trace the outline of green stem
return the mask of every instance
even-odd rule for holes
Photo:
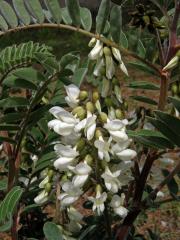
[[[95,38],[101,41],[105,44],[112,47],[119,49],[125,55],[133,57],[133,58],[138,60],[147,65],[160,75],[160,70],[156,65],[145,59],[126,49],[122,47],[110,40],[104,37],[102,37],[98,34],[92,33],[87,31],[83,29],[68,25],[62,24],[48,23],[45,23],[41,24],[36,24],[25,26],[19,26],[13,29],[10,29],[5,32],[1,32],[0,35],[0,37],[6,34],[7,34],[23,30],[24,30],[43,28],[63,29],[78,32],[86,36],[91,38]]]

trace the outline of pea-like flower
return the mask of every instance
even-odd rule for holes
[[[104,180],[106,188],[110,191],[114,193],[117,193],[118,191],[121,187],[121,183],[118,178],[120,176],[121,170],[116,171],[112,173],[109,168],[110,167],[106,167],[105,171],[101,176]]]
[[[51,128],[57,133],[62,136],[66,136],[70,135],[73,131],[75,126],[79,121],[78,119],[73,116],[73,115],[62,108],[57,106],[55,106],[48,111],[52,114],[53,114],[56,119],[52,120],[48,123],[48,127]]]
[[[91,51],[88,56],[89,58],[89,59],[93,60],[97,60],[98,58],[102,57],[103,53],[103,43],[99,40],[97,40],[95,45],[93,49]]]
[[[130,140],[128,140],[124,142],[120,142],[116,144],[113,146],[112,147],[111,152],[122,160],[125,161],[129,161],[136,157],[137,154],[136,151],[135,151],[131,149],[127,148],[129,146],[130,142]]]
[[[84,119],[78,123],[75,127],[75,132],[80,132],[83,128],[84,130],[85,136],[86,136],[88,140],[92,140],[92,139],[94,136],[96,128],[96,120],[97,116],[88,111],[87,114],[87,118]]]
[[[125,119],[126,120],[121,120],[117,119],[111,120],[108,119],[108,121],[105,125],[104,123],[104,128],[107,129],[111,136],[114,141],[119,142],[123,142],[128,140],[128,135],[127,137],[126,130],[127,120]]]
[[[72,148],[72,147],[67,145],[67,146],[60,144],[56,144],[54,147],[54,149],[59,159],[55,160],[54,165],[55,168],[60,170],[61,171],[67,170],[69,166],[70,166],[74,163],[74,159],[79,155],[79,152],[76,151],[76,148]]]
[[[99,189],[96,193],[96,196],[94,197],[88,197],[88,198],[92,203],[93,201],[93,211],[96,211],[98,215],[101,215],[104,211],[105,207],[104,202],[106,201],[107,197],[107,193],[105,192],[101,193],[101,192]]]
[[[106,142],[106,140],[105,142],[102,136],[100,136],[99,139],[94,142],[95,147],[98,149],[98,155],[101,160],[103,160],[103,159],[107,161],[108,163],[110,160],[110,154],[109,156],[110,145],[112,138],[108,138],[110,139]]]
[[[74,184],[72,182],[68,181],[66,182],[64,182],[62,186],[62,189],[64,192],[60,194],[58,198],[61,202],[61,206],[64,207],[70,206],[72,204],[77,200],[78,200],[78,199],[83,192],[82,191],[79,187],[74,186]]]
[[[80,89],[75,85],[73,84],[69,84],[71,85],[65,86],[65,88],[67,95],[65,98],[65,100],[69,106],[73,108],[78,106],[79,100]]]
[[[123,71],[128,77],[128,72],[126,67],[123,61],[122,60],[121,55],[119,50],[115,48],[112,48],[112,51],[113,55],[117,61],[118,61],[120,65],[119,64],[121,71],[122,69],[122,73]]]
[[[84,185],[88,178],[90,173],[92,170],[92,169],[87,163],[83,162],[80,163],[74,167],[69,167],[69,168],[72,172],[76,174],[73,178],[72,180],[72,184],[73,183],[75,187],[82,187]]]
[[[110,205],[113,209],[115,214],[121,216],[119,217],[124,218],[126,217],[128,213],[128,208],[127,210],[124,206],[123,208],[123,204],[125,197],[125,195],[123,194],[121,194],[121,197],[117,195],[114,195],[112,198]]]
[[[45,190],[42,191],[38,194],[39,195],[34,198],[34,202],[37,204],[41,204],[45,203],[48,199],[48,192]]]

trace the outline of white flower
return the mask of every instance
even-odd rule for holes
[[[108,121],[105,125],[104,123],[104,128],[107,129],[114,141],[119,142],[123,142],[128,140],[128,137],[126,133],[126,119],[124,120],[114,119],[116,120],[109,120],[108,118]]]
[[[65,98],[66,101],[69,106],[73,108],[77,106],[79,102],[79,98],[80,90],[76,85],[73,84],[69,84],[71,85],[65,86],[65,88],[67,95]]]
[[[107,193],[105,192],[102,193],[99,191],[98,190],[95,197],[88,197],[89,200],[93,202],[93,211],[97,211],[97,214],[100,215],[102,214],[105,208],[104,203],[106,201],[107,197]]]
[[[104,180],[106,188],[110,191],[114,193],[116,193],[119,191],[117,190],[121,188],[121,184],[119,180],[118,181],[119,174],[120,176],[121,171],[119,170],[113,173],[112,173],[108,167],[106,167],[105,171],[101,176]]]
[[[64,207],[68,206],[72,204],[77,200],[78,200],[78,199],[82,193],[82,191],[79,187],[75,187],[72,182],[66,181],[68,182],[63,183],[62,188],[62,189],[64,192],[65,193],[61,193],[58,198],[61,202],[61,206]]]
[[[95,147],[98,149],[98,155],[101,160],[105,159],[108,163],[110,160],[109,152],[110,144],[110,143],[112,139],[110,137],[108,141],[109,142],[104,141],[103,137],[101,136],[100,135],[99,139],[94,142]]]
[[[112,79],[115,74],[115,67],[114,62],[112,56],[105,56],[106,64],[106,75],[107,79]]]
[[[124,193],[123,195],[122,193],[120,198],[118,195],[114,195],[111,201],[110,205],[113,209],[116,215],[118,215],[123,218],[125,218],[127,215],[128,211],[124,206],[123,208],[123,204],[125,197]]]
[[[97,61],[96,65],[94,69],[93,74],[97,77],[101,76],[101,71],[102,69],[105,65],[104,59],[103,58],[99,58]]]
[[[115,152],[117,153],[115,155],[119,157],[121,160],[125,161],[129,161],[136,157],[137,155],[136,151],[135,151],[131,149],[126,149],[119,152]]]
[[[84,162],[82,162],[80,163],[74,167],[69,167],[70,170],[76,174],[73,178],[72,180],[72,184],[73,183],[75,187],[82,187],[87,180],[91,171],[92,171],[91,167],[86,163]]]
[[[88,56],[90,58],[88,59],[94,60],[99,59],[97,58],[102,57],[103,53],[103,43],[99,40],[97,40],[95,46],[94,47],[91,51]]]
[[[47,176],[43,179],[44,180],[40,182],[39,187],[40,188],[45,188],[45,186],[49,181],[49,177]]]
[[[34,199],[34,202],[37,204],[42,204],[48,200],[48,193],[44,190],[40,192],[38,196]]]
[[[51,128],[57,133],[62,136],[66,136],[70,135],[73,131],[75,126],[78,122],[79,120],[75,118],[72,114],[63,109],[64,108],[59,107],[55,106],[57,107],[54,107],[49,110],[51,114],[53,114],[57,119],[52,120],[48,123],[48,127]]]
[[[126,67],[122,60],[121,55],[119,50],[115,48],[112,48],[112,51],[113,55],[115,58],[120,64],[120,68],[128,77],[128,72]]]
[[[75,130],[76,132],[80,132],[83,128],[84,130],[85,135],[89,141],[90,140],[94,137],[94,136],[96,128],[96,118],[98,117],[90,112],[87,112],[87,118],[86,118],[81,121],[75,126]]]
[[[158,191],[157,194],[157,198],[163,198],[165,195],[162,191]]]
[[[54,149],[56,153],[59,157],[57,160],[55,160],[54,164],[55,168],[60,170],[62,171],[67,170],[69,166],[73,163],[75,158],[79,155],[79,151],[78,153],[75,148],[73,148],[70,146],[65,146],[61,144],[56,144],[54,147]]]
[[[122,96],[121,95],[121,91],[120,87],[116,85],[114,88],[114,92],[118,101],[121,103],[123,103]]]
[[[110,81],[105,77],[103,77],[102,86],[102,90],[101,94],[103,98],[107,97],[110,89]]]

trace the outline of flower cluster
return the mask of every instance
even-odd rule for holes
[[[102,91],[101,93],[102,97],[106,97],[110,93],[110,89],[112,89],[112,79],[113,81],[115,77],[115,73],[117,66],[118,66],[124,74],[128,76],[128,72],[126,67],[123,61],[122,60],[121,54],[119,50],[113,47],[110,48],[103,44],[100,40],[96,40],[94,37],[89,43],[89,47],[93,47],[93,48],[89,54],[89,59],[95,61],[96,63],[93,73],[95,77],[99,78],[99,81],[102,77]],[[117,98],[121,103],[122,101],[121,97],[119,93],[120,89],[118,85],[115,85],[114,90],[115,94],[117,94]]]
[[[85,190],[88,183],[92,186],[95,182],[96,188],[94,196],[89,197],[89,201],[93,202],[93,210],[99,215],[103,213],[105,206],[105,201],[114,211],[114,213],[124,218],[127,213],[127,209],[123,207],[123,203],[124,195],[117,195],[122,192],[122,188],[126,179],[127,181],[132,178],[129,169],[132,164],[132,159],[136,156],[136,152],[130,148],[131,141],[128,137],[126,130],[128,123],[128,119],[119,119],[115,109],[107,104],[101,102],[102,99],[97,90],[91,92],[81,91],[77,86],[70,84],[69,86],[65,86],[66,94],[65,100],[69,106],[68,110],[58,106],[51,108],[50,112],[55,118],[48,123],[49,128],[61,136],[59,143],[55,143],[54,150],[57,156],[53,166],[61,173],[61,192],[59,196],[62,208],[67,208],[72,207],[73,203],[78,200]]]

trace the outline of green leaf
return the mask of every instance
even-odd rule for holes
[[[177,195],[179,191],[179,188],[177,182],[176,183],[175,178],[172,178],[167,184],[170,194]],[[162,172],[165,178],[166,177],[171,173],[167,170],[165,169],[162,169]]]
[[[180,120],[177,118],[171,115],[161,111],[155,111],[155,113],[158,118],[159,119],[163,122],[168,126],[171,128],[172,132],[174,132],[174,134],[176,134],[180,136]]]
[[[159,132],[155,131],[147,130],[140,130],[138,131],[128,131],[128,135],[133,138],[138,142],[145,146],[146,146],[159,149],[173,148],[173,144]]]
[[[9,228],[11,227],[10,220],[19,201],[23,192],[23,191],[19,186],[15,186],[5,197],[3,201],[1,202],[0,207],[0,223],[4,223],[8,226],[6,226],[6,230],[4,230],[5,232]],[[8,218],[8,223],[7,221]]]
[[[23,68],[15,69],[17,70],[13,71],[13,75],[14,75],[19,78],[22,79],[23,79],[30,82],[38,82],[45,81],[45,76],[43,74],[31,67],[26,67],[28,68]]]
[[[12,123],[17,122],[22,120],[24,116],[24,113],[19,113],[19,112],[17,113],[8,113],[1,117],[0,119],[0,123],[6,122],[7,123]]]
[[[157,105],[157,102],[154,100],[145,96],[130,96],[131,98],[137,101],[138,101],[149,104],[153,105]]]
[[[90,31],[92,26],[92,16],[90,10],[86,8],[80,8],[81,22],[81,23],[83,27],[86,31]]]
[[[38,22],[39,23],[41,24],[45,22],[44,21],[45,17],[40,3],[39,0],[27,0],[29,1],[25,1],[26,4],[29,10],[32,15]]]
[[[102,0],[100,5],[98,13],[96,19],[96,29],[97,33],[102,34],[104,30],[106,23],[107,19],[108,21],[110,10],[110,0]]]
[[[88,71],[88,67],[89,61],[88,59],[87,63],[83,64],[85,65],[83,66],[82,67],[77,69],[74,74],[72,80],[72,82],[76,84],[76,85],[80,87],[83,82],[84,79]]]
[[[139,62],[130,62],[132,61],[128,62],[129,67],[133,67],[134,68],[137,70],[139,70],[151,75],[157,76],[156,72],[151,68],[144,64]]]
[[[176,109],[180,112],[180,100],[178,98],[174,97],[169,97],[168,99],[170,100]]]
[[[68,25],[71,25],[72,24],[72,20],[67,9],[68,8],[62,8],[62,18],[64,23]]]
[[[122,31],[121,30],[120,37],[120,44],[123,48],[127,49],[128,47],[128,40],[124,32]]]
[[[10,138],[8,138],[0,136],[0,143],[2,143],[7,142],[12,144],[16,144],[16,141]]]
[[[27,99],[20,97],[11,97],[4,99],[0,100],[0,108],[4,108],[4,109],[8,108],[21,107],[25,107],[29,105],[29,103],[28,99]]]
[[[80,58],[78,55],[73,52],[71,52],[65,55],[61,58],[60,63],[61,68],[65,68],[66,66],[70,64],[76,60],[79,60]]]
[[[37,86],[33,83],[29,81],[23,80],[25,79],[20,79],[17,77],[13,75],[8,76],[3,82],[3,85],[14,88],[22,88],[26,89],[35,90],[37,89]]]
[[[78,26],[78,28],[81,24],[80,9],[79,1],[77,0],[66,0],[67,9],[70,17],[71,17],[73,25]]]
[[[113,7],[111,11],[110,18],[110,30],[112,37],[115,42],[119,44],[120,40],[121,31],[122,25],[122,16],[121,7],[120,7],[116,5],[114,6]]]
[[[137,47],[137,52],[140,57],[145,58],[146,54],[146,50],[141,40],[139,39]]]
[[[130,88],[139,89],[154,90],[158,90],[160,89],[158,85],[151,83],[143,81],[137,81],[129,83],[128,87]]]
[[[3,191],[7,189],[7,178],[3,179],[1,179],[0,182],[0,191]]]
[[[15,131],[20,130],[20,126],[19,125],[5,124],[0,124],[0,131]]]
[[[56,23],[60,23],[62,18],[61,9],[60,5],[58,0],[45,0],[45,5],[46,3],[47,8],[50,12],[52,15],[52,16]]]
[[[43,229],[45,236],[47,240],[63,240],[63,238],[62,233],[60,229],[55,223],[51,222],[46,222],[44,225]]]
[[[22,24],[29,25],[31,20],[30,16],[25,7],[24,1],[20,0],[13,0],[13,5],[17,15],[18,15],[19,19],[24,23]]]
[[[83,231],[78,239],[79,240],[83,240],[87,239],[87,237],[90,232],[94,232],[96,229],[97,225],[93,225],[88,227],[87,226],[86,230]]]
[[[0,232],[4,232],[10,230],[11,227],[13,223],[12,216],[9,214],[7,217],[7,218],[6,222],[2,225],[0,223]]]
[[[0,15],[0,29],[3,31],[7,31],[8,30],[8,26],[4,18]]]
[[[170,129],[168,125],[167,125],[163,122],[157,119],[152,118],[148,117],[148,119],[151,123],[152,124],[168,139],[174,144],[177,144],[175,145],[179,144],[180,140],[178,135],[174,134],[171,129]]]
[[[0,10],[3,16],[6,20],[9,25],[13,28],[17,27],[18,23],[18,20],[16,15],[14,11],[10,5],[11,4],[9,4],[5,1],[1,0],[0,3]]]

